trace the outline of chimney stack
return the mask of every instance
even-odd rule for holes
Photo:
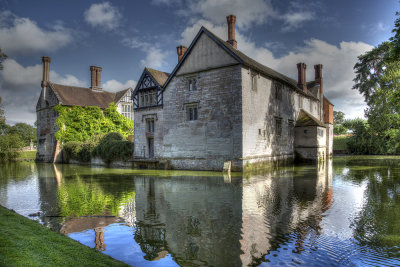
[[[186,52],[187,51],[187,47],[181,45],[177,47],[178,61],[179,63]]]
[[[235,30],[236,16],[234,15],[229,15],[228,17],[227,15],[228,33],[228,38],[227,42],[233,46],[233,47],[237,49],[237,42],[235,39]]]
[[[315,82],[319,84],[320,86],[320,94],[322,97],[323,91],[323,84],[322,71],[323,65],[321,64],[316,64],[318,65],[314,65],[315,73]]]
[[[102,68],[100,67],[94,66],[90,66],[91,76],[91,89],[94,90],[101,90],[101,74]]]
[[[297,64],[298,72],[298,86],[302,91],[307,92],[306,75],[306,64],[304,63],[299,63]]]
[[[43,73],[41,86],[42,88],[46,87],[48,82],[49,82],[49,70],[51,59],[50,57],[43,56],[42,59],[43,69]]]

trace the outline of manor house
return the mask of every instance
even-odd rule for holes
[[[313,81],[306,81],[306,63],[297,63],[298,81],[294,80],[256,61],[238,50],[235,38],[235,16],[230,14],[227,18],[228,28],[228,40],[224,41],[203,26],[188,48],[181,46],[177,47],[178,63],[170,74],[148,68],[145,68],[132,95],[134,108],[135,158],[145,160],[152,159],[162,162],[175,169],[222,170],[223,166],[231,165],[233,170],[241,170],[252,164],[297,157],[312,160],[324,159],[332,154],[333,122],[333,105],[324,95],[321,63],[314,66],[315,76]]]
[[[97,106],[103,109],[107,108],[112,101],[117,105],[117,109],[119,113],[132,120],[133,118],[133,105],[131,99],[132,88],[128,88],[115,93],[102,90],[101,85],[101,75],[102,67],[90,66],[91,76],[91,88],[86,88],[53,83],[49,80],[50,74],[49,66],[51,61],[50,57],[42,57],[43,69],[43,76],[41,85],[42,89],[36,106],[37,118],[37,138],[38,140],[36,160],[40,162],[61,162],[60,143],[55,139],[55,134],[58,129],[56,125],[57,112],[52,108],[57,105],[70,106]]]

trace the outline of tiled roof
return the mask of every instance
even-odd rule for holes
[[[117,102],[126,93],[129,88],[115,93],[104,91],[95,91],[89,88],[80,87],[63,85],[53,83],[49,83],[51,87],[57,96],[58,99],[62,105],[71,106],[98,106],[103,109],[108,107],[111,102]]]
[[[325,127],[325,125],[318,119],[306,111],[302,109],[301,109],[296,122],[296,127],[315,126]]]
[[[146,68],[149,73],[150,73],[160,86],[163,86],[164,84],[167,80],[170,74],[165,72],[160,71],[147,67]]]

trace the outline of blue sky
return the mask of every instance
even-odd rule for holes
[[[171,0],[133,1],[12,1],[0,0],[0,46],[9,57],[4,63],[4,70],[0,72],[0,91],[8,123],[25,122],[32,124],[36,120],[35,105],[40,92],[41,70],[41,56],[52,57],[50,80],[57,83],[89,87],[90,83],[89,65],[102,66],[102,85],[104,90],[115,91],[134,86],[145,66],[151,67],[168,72],[172,71],[177,62],[176,47],[181,44],[188,46],[202,24],[223,39],[227,38],[226,15],[233,14],[237,15],[236,32],[238,49],[265,65],[295,79],[297,74],[296,63],[304,61],[307,65],[307,80],[313,79],[313,65],[322,63],[326,95],[335,105],[335,109],[345,112],[348,118],[363,116],[365,105],[361,96],[352,89],[354,75],[353,68],[358,56],[390,37],[394,23],[396,10],[400,10],[398,0],[363,1],[321,0],[310,1],[254,0],[199,0],[195,1]]]

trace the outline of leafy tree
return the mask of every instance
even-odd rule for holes
[[[0,96],[0,136],[2,133],[3,135],[5,131],[7,127],[7,126],[5,122],[4,109],[3,110],[1,103],[2,103],[2,99]]]
[[[358,57],[358,61],[354,67],[356,75],[354,80],[355,84],[352,88],[358,91],[363,95],[368,107],[365,112],[368,122],[368,126],[369,138],[368,143],[373,145],[368,148],[374,149],[378,146],[378,151],[390,154],[396,154],[400,153],[400,93],[398,88],[400,88],[400,58],[398,54],[400,47],[400,17],[395,21],[395,27],[392,31],[396,34],[388,41],[384,42],[366,53]],[[370,149],[369,154],[377,153],[378,152]]]
[[[19,154],[20,149],[23,147],[23,142],[19,136],[15,134],[9,134],[7,135],[0,135],[0,161],[13,160],[17,158]]]
[[[25,146],[29,145],[31,140],[36,143],[37,139],[36,128],[35,128],[28,124],[24,123],[18,123],[13,126],[9,126],[6,131],[7,134],[14,134],[19,135]]]
[[[348,131],[347,130],[343,125],[344,119],[345,114],[343,112],[339,111],[333,111],[334,119],[334,134],[339,135],[344,134]]]
[[[3,64],[2,66],[3,61],[7,58],[7,55],[2,52],[1,47],[0,49],[0,70],[3,70]]]

